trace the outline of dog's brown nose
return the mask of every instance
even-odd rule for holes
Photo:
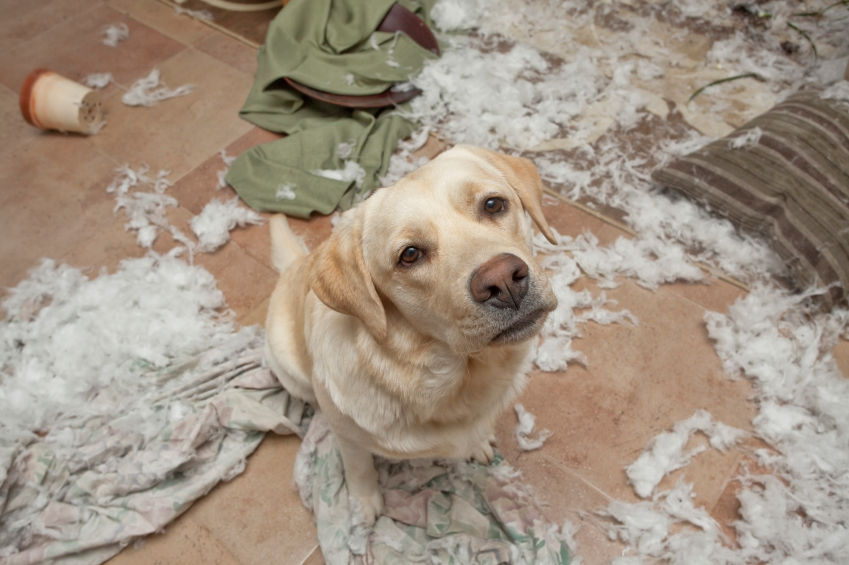
[[[472,275],[470,283],[470,289],[473,297],[477,302],[486,303],[498,308],[513,308],[518,310],[522,300],[528,291],[528,265],[520,258],[512,254],[505,253],[494,257],[479,267]]]

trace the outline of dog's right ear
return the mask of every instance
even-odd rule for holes
[[[362,228],[349,213],[344,216],[330,237],[314,252],[309,276],[311,288],[325,305],[338,312],[356,317],[362,321],[375,340],[381,343],[387,338],[387,321],[384,309],[364,260],[362,248]]]

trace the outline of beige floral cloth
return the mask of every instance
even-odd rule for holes
[[[296,477],[304,504],[314,512],[323,556],[327,565],[370,564],[400,565],[417,563],[494,565],[503,563],[568,565],[571,557],[559,528],[544,517],[528,488],[519,480],[520,476],[500,456],[489,466],[459,461],[407,461],[395,463],[378,459],[378,469],[385,502],[384,513],[377,521],[372,531],[365,530],[359,520],[355,501],[349,500],[344,480],[341,456],[326,421],[319,412],[312,420],[296,461]]]
[[[302,401],[290,397],[262,362],[262,349],[255,347],[204,370],[204,359],[223,357],[220,351],[210,351],[195,359],[157,372],[155,378],[164,383],[161,398],[141,412],[135,411],[117,418],[93,417],[72,430],[75,437],[61,441],[36,438],[26,444],[0,440],[0,565],[13,565],[49,562],[58,564],[95,565],[106,561],[135,539],[161,530],[222,480],[228,480],[244,470],[245,460],[257,447],[268,430],[279,434],[304,433],[297,425],[302,421],[305,407]],[[153,438],[146,439],[144,426],[160,428]]]
[[[378,462],[386,509],[371,531],[361,525],[347,495],[339,452],[324,418],[287,393],[263,363],[261,349],[254,340],[251,347],[240,351],[214,350],[151,375],[160,386],[158,399],[120,417],[91,417],[70,431],[74,437],[38,437],[15,443],[0,439],[0,565],[18,565],[48,562],[64,565],[98,565],[113,556],[136,539],[161,530],[222,480],[229,480],[244,470],[246,460],[268,431],[305,437],[296,466],[302,498],[315,515],[322,550],[327,564],[478,563],[530,563],[566,565],[571,560],[557,526],[547,521],[516,473],[499,458],[489,467],[461,462]],[[268,488],[289,488],[276,483]]]

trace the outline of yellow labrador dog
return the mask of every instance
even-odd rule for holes
[[[365,518],[373,523],[383,506],[372,454],[393,458],[470,458],[486,463],[492,460],[495,420],[523,389],[531,343],[557,302],[547,277],[533,257],[531,218],[549,241],[555,240],[541,210],[542,189],[539,175],[530,161],[468,146],[456,146],[392,186],[380,190],[343,215],[331,237],[307,256],[281,215],[272,220],[272,252],[275,265],[282,274],[270,301],[267,323],[266,358],[270,367],[288,391],[321,408],[339,443],[349,493],[360,501]]]

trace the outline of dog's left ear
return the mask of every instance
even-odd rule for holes
[[[542,182],[536,167],[533,162],[527,159],[503,154],[477,147],[469,146],[461,146],[465,149],[481,157],[499,170],[519,197],[524,207],[548,241],[554,244],[558,243],[542,212]]]
[[[358,220],[354,219],[357,209],[345,214],[328,240],[318,247],[312,255],[309,277],[311,288],[323,303],[334,310],[360,319],[377,342],[382,343],[387,339],[387,321],[384,309],[364,260],[362,249],[362,228]]]

